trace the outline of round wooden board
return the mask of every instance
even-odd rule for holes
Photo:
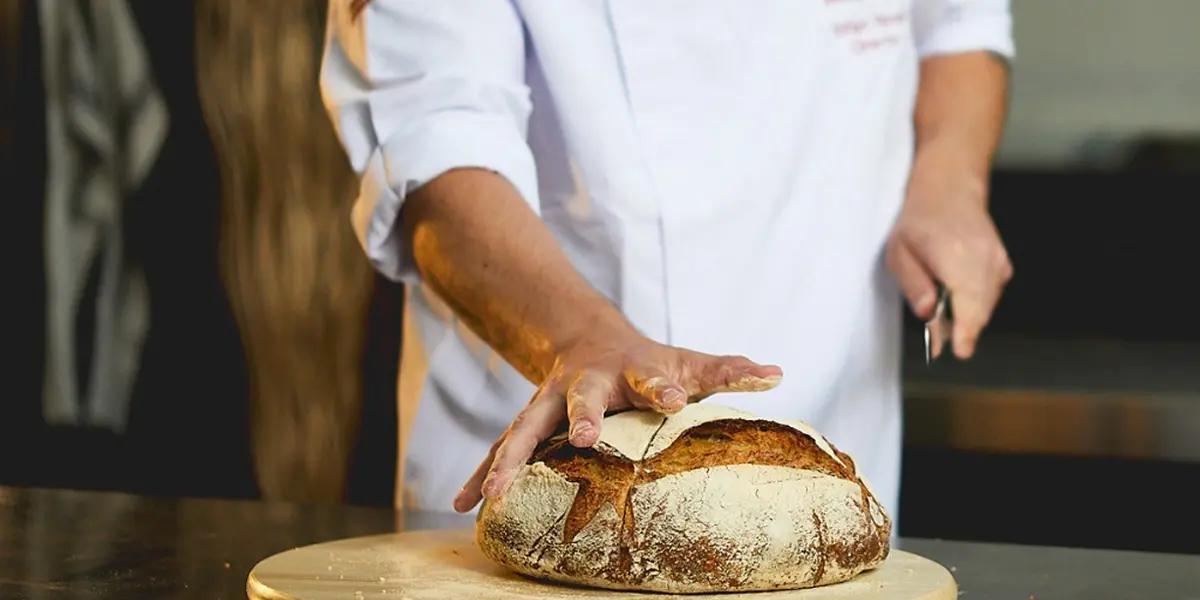
[[[293,549],[267,558],[253,568],[246,583],[250,600],[361,600],[370,599],[403,600],[514,600],[518,599],[563,600],[602,598],[628,600],[664,600],[672,597],[693,600],[726,600],[742,596],[760,600],[823,600],[852,598],[856,600],[957,600],[957,588],[954,579],[943,566],[922,557],[894,549],[883,566],[845,583],[806,590],[737,594],[676,596],[657,593],[640,593],[576,588],[539,582],[513,574],[488,560],[475,546],[473,529],[419,531],[341,540]]]

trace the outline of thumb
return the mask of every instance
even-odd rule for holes
[[[937,300],[937,286],[927,270],[918,258],[903,244],[898,243],[889,247],[886,258],[888,266],[896,279],[915,316],[921,319],[926,319],[931,316]]]
[[[742,356],[715,356],[695,354],[696,365],[686,370],[691,375],[684,383],[693,399],[699,400],[716,393],[727,392],[748,392],[765,391],[776,387],[784,376],[780,367],[772,365],[760,365]]]

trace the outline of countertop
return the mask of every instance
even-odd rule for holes
[[[280,551],[320,541],[412,529],[471,526],[471,517],[423,513],[396,514],[387,510],[346,507],[297,506],[244,501],[155,499],[108,493],[0,488],[0,599],[182,598],[243,599],[247,573],[258,561]],[[1196,556],[904,539],[900,546],[940,562],[953,570],[963,597],[972,600],[1084,599],[1091,600],[1200,600],[1200,556]]]

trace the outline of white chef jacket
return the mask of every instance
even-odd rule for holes
[[[400,388],[403,475],[398,495],[426,510],[451,510],[452,498],[536,389],[482,342],[420,281],[396,222],[406,194],[453,167],[481,167],[505,176],[548,226],[575,267],[647,336],[666,343],[715,354],[739,354],[784,368],[783,383],[771,392],[723,395],[709,399],[769,417],[807,420],[853,458],[892,517],[898,512],[901,441],[900,358],[902,296],[882,264],[882,249],[901,205],[914,148],[913,113],[920,57],[975,49],[1013,54],[1008,0],[372,0],[359,15],[348,0],[332,0],[321,82],[329,113],[362,184],[352,220],[369,257],[382,274],[408,283]]]

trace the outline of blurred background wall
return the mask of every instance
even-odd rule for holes
[[[1018,67],[1014,72],[1014,97],[1008,128],[998,159],[1000,167],[1070,167],[1088,163],[1111,165],[1117,157],[1113,151],[1120,142],[1154,133],[1172,137],[1200,134],[1200,110],[1196,109],[1200,91],[1200,69],[1196,68],[1200,51],[1200,6],[1189,0],[1159,0],[1149,3],[1120,0],[1014,0],[1015,35],[1018,52]]]

